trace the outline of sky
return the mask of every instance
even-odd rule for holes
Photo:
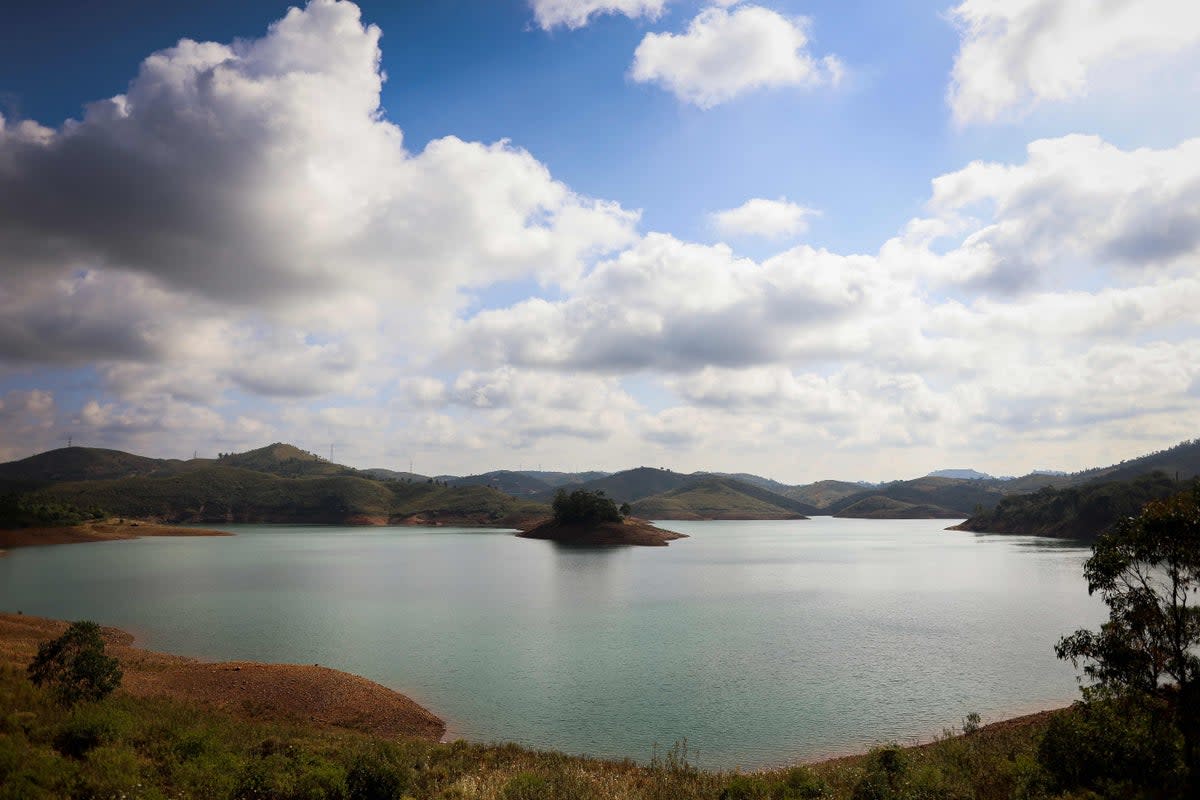
[[[44,2],[0,10],[0,461],[74,443],[186,459],[287,441],[350,465],[461,475],[497,469],[615,470],[636,466],[752,472],[787,482],[900,479],[958,466],[1003,475],[1110,464],[1200,436],[1200,5],[1190,0],[744,0],[429,0],[425,2],[314,0],[299,6],[257,0]]]

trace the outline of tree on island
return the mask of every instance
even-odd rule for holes
[[[1091,593],[1099,593],[1109,609],[1109,619],[1096,631],[1082,629],[1060,640],[1055,649],[1058,657],[1079,665],[1094,684],[1085,688],[1075,715],[1061,718],[1048,730],[1041,749],[1041,759],[1064,789],[1091,789],[1108,796],[1141,796],[1142,789],[1163,797],[1192,796],[1200,787],[1200,612],[1195,596],[1200,589],[1200,482],[1191,491],[1147,504],[1139,516],[1124,519],[1098,539],[1083,570]]]
[[[591,491],[580,489],[568,493],[565,489],[558,489],[552,504],[555,522],[562,524],[593,524],[605,522],[621,522],[622,516],[615,503],[603,490]]]

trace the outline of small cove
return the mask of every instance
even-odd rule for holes
[[[136,632],[143,646],[201,658],[318,663],[353,672],[405,692],[447,720],[454,733],[475,740],[510,740],[541,748],[643,760],[686,737],[693,762],[706,767],[758,767],[856,750],[881,741],[927,738],[976,710],[989,720],[1069,701],[1076,696],[1074,670],[1053,657],[1057,637],[1103,618],[1102,604],[1089,596],[1079,570],[1089,551],[1073,542],[946,532],[944,520],[875,521],[817,518],[803,522],[663,522],[692,537],[663,548],[578,549],[490,530],[435,528],[341,528],[314,526],[228,526],[235,538],[156,539],[23,549],[0,561],[0,609],[71,619],[87,617]]]

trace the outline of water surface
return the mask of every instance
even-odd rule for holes
[[[304,526],[231,526],[233,538],[164,538],[16,550],[0,562],[0,608],[51,617],[92,619],[133,631],[143,646],[202,658],[317,663],[355,672],[409,694],[447,720],[453,733],[475,740],[512,740],[536,747],[647,760],[654,749],[686,738],[694,761],[706,767],[756,767],[856,750],[883,741],[928,738],[975,710],[987,720],[1070,701],[1077,695],[1074,669],[1056,660],[1051,647],[1066,632],[1100,623],[1104,609],[1087,591],[1079,570],[1088,551],[1058,540],[946,532],[944,520],[875,521],[816,518],[808,521],[663,523],[692,537],[663,548],[577,549],[486,530],[434,528],[347,528]]]

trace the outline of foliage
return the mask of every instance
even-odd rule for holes
[[[1030,494],[1007,496],[993,509],[973,516],[959,527],[973,531],[1093,539],[1122,518],[1137,514],[1147,502],[1164,498],[1185,488],[1186,484],[1177,481],[1159,471],[1130,480],[1106,480],[1075,487],[1057,489],[1044,487]]]
[[[348,800],[393,800],[400,797],[412,781],[411,768],[395,759],[392,753],[385,749],[375,749],[357,756],[346,777],[347,794]]]
[[[807,767],[797,766],[780,773],[733,776],[720,794],[720,800],[825,800],[833,797],[832,791],[827,783],[816,775]]]
[[[392,771],[399,776],[400,797],[439,800],[503,800],[525,796],[575,800],[715,800],[732,785],[764,787],[770,800],[851,800],[857,784],[880,767],[876,755],[804,767],[741,775],[703,770],[688,763],[686,747],[676,746],[646,766],[529,750],[510,744],[439,743],[422,740],[379,740],[353,731],[258,721],[166,699],[114,695],[97,704],[65,709],[48,689],[32,686],[20,670],[0,664],[0,800],[50,800],[67,797],[207,798],[268,797],[290,800],[352,797],[365,785],[350,776]],[[1047,780],[1034,758],[1041,728],[1035,725],[944,739],[926,747],[903,751],[905,789],[911,798],[993,800],[1044,798]],[[58,746],[68,741],[89,741],[81,756],[65,755]]]
[[[79,621],[71,624],[67,631],[58,638],[43,643],[27,669],[30,680],[36,685],[47,685],[55,694],[61,703],[69,706],[81,701],[93,701],[103,699],[120,685],[122,674],[118,661],[104,653],[104,643],[99,626],[92,621]]]
[[[1102,797],[1131,798],[1151,796],[1180,797],[1183,776],[1182,743],[1163,701],[1142,695],[1117,695],[1102,689],[1085,689],[1085,701],[1076,705],[1074,713],[1059,715],[1052,720],[1039,744],[1038,759],[1046,771],[1050,790],[1064,792],[1093,791]]]
[[[36,502],[101,506],[117,516],[191,522],[303,522],[340,523],[363,517],[387,520],[418,515],[431,518],[467,519],[480,523],[495,522],[523,511],[544,512],[545,507],[520,501],[484,486],[453,488],[435,484],[386,482],[350,475],[285,477],[238,467],[206,463],[184,470],[147,476],[56,484],[30,496]]]
[[[1147,504],[1139,516],[1126,518],[1097,540],[1083,570],[1091,593],[1099,593],[1109,609],[1109,618],[1098,631],[1082,630],[1060,640],[1055,650],[1059,657],[1083,666],[1085,675],[1094,682],[1095,689],[1083,698],[1084,715],[1103,715],[1107,704],[1148,713],[1152,723],[1172,725],[1181,744],[1187,788],[1200,789],[1200,655],[1200,611],[1193,599],[1200,588],[1200,482],[1190,491]],[[1129,751],[1113,750],[1121,756],[1095,759],[1094,768],[1103,770],[1096,779],[1121,779],[1121,761]],[[1159,732],[1128,738],[1124,746],[1159,743],[1172,737]],[[1162,777],[1144,776],[1140,788],[1150,790]],[[1058,776],[1070,775],[1072,771],[1055,764]],[[1155,749],[1156,761],[1167,758]]]
[[[806,504],[732,478],[711,477],[700,480],[693,480],[675,489],[636,501],[632,507],[638,516],[649,519],[689,519],[730,515],[745,515],[752,518],[788,518],[813,512],[813,508]]]
[[[98,507],[81,509],[71,503],[59,502],[48,500],[25,494],[10,494],[0,497],[0,528],[72,526],[80,524],[85,521],[105,518],[106,513]]]
[[[603,490],[593,491],[578,489],[569,493],[561,488],[556,494],[552,505],[555,521],[564,524],[615,522],[621,521],[621,515],[614,501],[606,495]]]

